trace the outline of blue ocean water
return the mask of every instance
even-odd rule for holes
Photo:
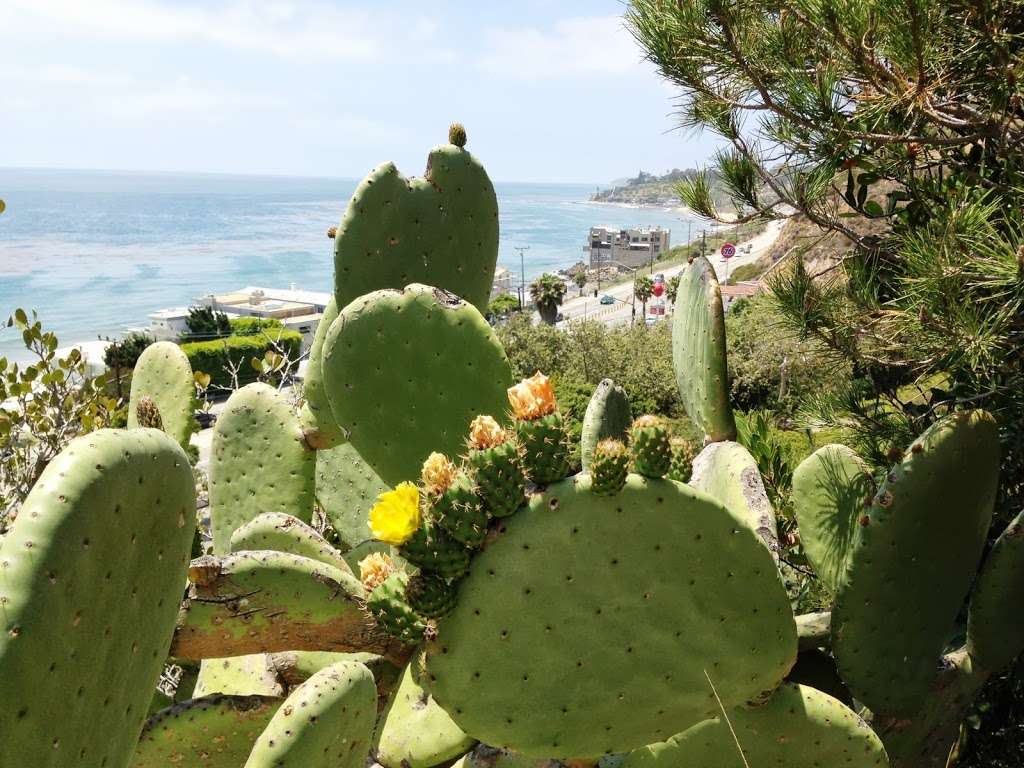
[[[325,230],[338,223],[358,180],[344,179],[10,169],[0,169],[0,195],[8,207],[0,217],[0,320],[17,307],[37,309],[45,327],[56,331],[62,344],[119,333],[127,327],[148,325],[147,315],[157,309],[184,305],[199,296],[230,291],[249,285],[331,290],[334,252]],[[585,203],[592,185],[498,183],[501,233],[499,263],[518,272],[520,265],[514,246],[530,246],[524,257],[527,280],[547,270],[571,265],[581,259],[589,226],[665,226],[673,230],[673,243],[685,242],[688,222],[671,210],[629,208]],[[0,330],[0,355],[20,357],[20,335],[7,329]]]

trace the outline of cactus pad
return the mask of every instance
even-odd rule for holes
[[[387,768],[431,768],[461,755],[474,744],[474,740],[466,735],[417,683],[411,663],[405,670],[398,688],[383,717],[375,751],[378,762]]]
[[[625,445],[620,440],[608,438],[599,442],[592,455],[589,472],[592,479],[592,486],[594,493],[604,496],[614,495],[620,492],[624,486],[629,472],[630,454]]]
[[[395,485],[419,474],[423,462],[432,451],[456,456],[461,450],[468,425],[477,414],[502,413],[507,409],[505,393],[512,376],[505,353],[489,325],[475,308],[451,294],[424,285],[409,285],[404,291],[382,290],[362,297],[344,307],[331,328],[324,347],[324,371],[333,412],[340,426],[348,431],[351,444],[384,482]]]
[[[128,428],[135,428],[146,425],[138,423],[139,405],[143,398],[149,398],[155,405],[162,423],[161,428],[183,447],[187,445],[195,427],[193,409],[195,392],[193,374],[188,358],[177,344],[167,341],[152,343],[141,354],[133,370],[128,413]]]
[[[471,573],[460,583],[458,604],[452,614],[438,622],[436,639],[427,643],[425,685],[463,730],[486,743],[537,757],[590,757],[630,749],[670,736],[682,726],[712,717],[717,705],[703,673],[710,672],[726,705],[736,705],[776,688],[796,657],[796,627],[784,588],[771,558],[754,534],[721,504],[678,483],[630,475],[622,492],[614,497],[595,496],[583,474],[533,496],[528,507],[501,523],[505,531],[474,559]]]
[[[303,381],[303,394],[305,401],[300,411],[300,420],[306,443],[318,450],[328,449],[345,442],[346,438],[334,418],[326,392],[323,376],[322,359],[323,345],[331,325],[338,315],[338,308],[333,296],[326,305],[317,327],[309,353],[308,363]]]
[[[406,599],[409,577],[405,572],[397,571],[373,589],[366,599],[366,608],[380,630],[404,643],[412,644],[418,642],[423,634],[425,627],[419,616],[412,608]]]
[[[777,766],[788,768],[818,768],[824,766],[843,766],[847,768],[887,768],[889,763],[880,739],[856,714],[836,699],[810,687],[787,684],[777,690],[768,702],[760,706],[735,708],[728,712],[731,726],[718,717],[698,724],[664,743],[650,745],[629,754],[623,763],[623,768],[673,768],[683,765],[705,768],[735,768],[746,765],[762,768]]]
[[[288,403],[274,388],[262,383],[252,383],[232,394],[214,428],[209,469],[210,514],[215,554],[226,554],[230,549],[230,539],[234,530],[264,512],[278,512],[291,515],[307,523],[311,519],[314,500],[315,455],[304,443],[302,430]]]
[[[487,532],[487,514],[481,501],[477,495],[476,487],[470,477],[461,471],[450,487],[434,500],[432,510],[435,519],[439,521],[451,537],[468,548],[475,549],[481,545]]]
[[[513,439],[500,444],[480,449],[471,448],[467,456],[467,462],[474,470],[479,493],[488,513],[495,517],[505,517],[514,513],[525,501],[525,486],[526,480],[517,444]]]
[[[861,529],[859,521],[870,506],[875,492],[874,483],[866,465],[853,450],[844,445],[832,444],[820,448],[804,460],[794,472],[792,484],[793,502],[802,542],[808,559],[815,571],[829,589],[835,592],[844,578],[849,560],[858,543]]]
[[[377,695],[372,675],[366,667],[356,662],[339,662],[316,673],[294,690],[277,711],[257,741],[244,768],[364,768],[370,745],[376,714]]]
[[[316,499],[345,547],[351,549],[370,539],[370,532],[367,526],[368,515],[378,496],[390,489],[364,460],[349,442],[330,449],[316,451]]]
[[[1024,511],[1007,526],[997,540],[988,556],[973,590],[970,606],[968,626],[968,651],[976,663],[992,671],[1001,670],[1024,650],[1024,613],[1019,608],[1024,602]]]
[[[345,572],[352,573],[351,568],[338,551],[314,529],[291,515],[274,512],[269,512],[258,516],[234,531],[231,537],[230,546],[231,551],[273,550],[295,554],[325,563]]]
[[[689,417],[712,441],[735,440],[736,428],[730,403],[727,369],[725,324],[719,284],[713,268],[706,258],[701,255],[684,268],[678,289],[672,328],[673,365],[682,401]]]
[[[213,768],[237,768],[243,765],[254,744],[281,704],[282,698],[270,696],[213,695],[185,701],[154,714],[145,724],[128,768],[166,768],[170,766],[209,766]]]
[[[236,657],[202,660],[197,680],[191,698],[200,698],[214,694],[241,695],[283,696],[284,689],[267,654],[250,654]]]
[[[917,710],[928,698],[929,687],[940,667],[940,658],[976,572],[990,522],[999,472],[999,443],[997,426],[990,415],[977,411],[955,414],[934,424],[912,444],[901,463],[895,466],[859,521],[861,542],[850,558],[846,576],[837,594],[831,620],[832,648],[841,674],[854,696],[877,714],[900,716]]]
[[[777,560],[779,549],[775,515],[764,488],[762,478],[755,459],[741,444],[729,441],[710,443],[693,461],[689,485],[710,495],[725,505],[758,536]]]
[[[84,765],[126,766],[163,667],[176,616],[193,534],[194,485],[187,457],[179,445],[165,433],[150,429],[132,430],[102,430],[77,438],[50,463],[25,501],[11,529],[0,541],[0,697],[1,765],[39,768]]]
[[[625,440],[630,426],[633,420],[630,404],[624,389],[616,385],[612,379],[603,379],[596,387],[586,409],[582,424],[581,445],[582,471],[588,471],[593,452],[599,442],[609,438]]]
[[[405,179],[391,162],[373,169],[357,187],[335,236],[335,296],[339,309],[360,296],[384,288],[399,289],[413,282],[429,283],[459,296],[484,313],[490,296],[498,251],[498,209],[494,188],[481,164],[468,152],[451,144],[431,150],[424,178]]]

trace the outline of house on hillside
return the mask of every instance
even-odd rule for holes
[[[589,262],[592,269],[600,268],[611,262],[617,262],[630,267],[635,267],[647,264],[655,260],[663,253],[669,250],[671,231],[660,227],[619,229],[605,226],[590,227],[587,244],[583,249],[589,252]]]

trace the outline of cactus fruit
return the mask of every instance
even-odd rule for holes
[[[594,493],[604,496],[610,496],[619,493],[625,484],[629,470],[630,456],[628,449],[621,441],[613,439],[605,439],[598,443],[592,455],[589,473],[592,479],[592,485]]]
[[[548,484],[564,479],[570,468],[570,458],[569,439],[561,414],[556,412],[527,421],[517,421],[516,426],[518,438],[523,450],[523,458],[527,475],[535,484]]]
[[[369,511],[380,494],[390,489],[363,459],[351,444],[345,443],[334,448],[316,451],[315,493],[317,501],[345,548],[353,549],[368,539],[369,535],[366,524]]]
[[[805,686],[785,684],[774,693],[767,703],[754,707],[739,707],[728,711],[728,723],[720,716],[698,724],[665,742],[645,747],[628,754],[621,768],[673,768],[682,764],[709,768],[731,768],[735,766],[785,766],[789,768],[816,768],[820,766],[847,766],[851,768],[887,768],[889,764],[885,751],[878,737],[857,714],[829,695]]]
[[[170,436],[152,429],[103,430],[77,438],[47,466],[0,545],[0,729],[3,735],[0,767],[60,768],[68,765],[124,766],[128,762],[164,664],[177,613],[194,527],[194,483],[186,454]]]
[[[464,148],[467,142],[467,135],[465,127],[460,123],[452,123],[449,129],[449,143],[460,148]]]
[[[470,549],[475,549],[482,545],[487,533],[487,514],[483,504],[477,495],[477,489],[472,479],[464,472],[459,472],[448,489],[433,500],[432,510],[434,517],[450,535],[454,539]]]
[[[256,742],[244,768],[365,768],[376,715],[377,694],[372,675],[365,666],[356,662],[343,661],[324,668],[295,689],[279,708]]]
[[[193,412],[195,394],[193,372],[187,357],[177,344],[166,341],[152,343],[142,352],[133,370],[128,415],[128,428],[136,428],[156,425],[141,423],[140,415],[153,419],[153,412],[146,406],[139,410],[142,399],[148,398],[154,405],[161,424],[158,428],[163,430],[184,448],[188,445],[190,437],[196,427]]]
[[[504,392],[512,376],[508,360],[492,329],[476,309],[451,294],[423,285],[408,285],[403,291],[383,290],[361,297],[344,308],[331,328],[324,346],[324,371],[334,415],[340,426],[348,430],[352,445],[385,483],[392,485],[418,475],[423,462],[432,450],[455,456],[463,447],[464,430],[472,418],[481,413],[499,413],[504,406]]]
[[[668,432],[663,420],[656,416],[646,415],[638,418],[633,424],[630,430],[630,445],[635,471],[644,476],[654,478],[664,477],[669,471],[672,458]]]
[[[136,422],[139,428],[152,428],[163,431],[163,422],[158,407],[153,399],[148,396],[144,396],[139,399],[135,409]]]
[[[378,626],[389,635],[405,643],[417,643],[422,637],[425,629],[425,625],[406,599],[409,577],[405,572],[396,571],[382,583],[372,590],[366,599],[366,609]]]
[[[431,768],[448,762],[461,755],[474,744],[474,739],[468,736],[452,721],[450,717],[417,682],[413,663],[404,669],[397,691],[383,714],[374,750],[377,762],[387,768]]]
[[[209,766],[213,768],[236,768],[244,763],[255,743],[283,701],[281,697],[253,695],[218,695],[195,698],[176,704],[153,715],[146,721],[128,766],[132,768],[165,768],[169,766]]]
[[[332,566],[344,572],[352,573],[352,569],[337,550],[317,531],[305,523],[290,515],[274,512],[260,515],[235,530],[230,539],[230,550],[235,552],[249,550],[272,550],[291,553],[316,560]]]
[[[309,353],[308,363],[303,381],[303,396],[305,401],[300,411],[300,421],[306,444],[317,450],[329,449],[344,443],[346,439],[345,435],[334,418],[326,392],[323,374],[323,345],[331,325],[338,315],[338,306],[332,296],[325,307],[317,327]]]
[[[396,567],[392,558],[386,554],[377,552],[368,555],[358,562],[360,579],[365,590],[371,591],[382,583],[396,571]]]
[[[411,538],[402,545],[399,552],[408,562],[424,570],[446,579],[458,579],[469,570],[470,556],[466,549],[450,537],[437,521],[425,520]]]
[[[406,593],[407,602],[414,611],[425,619],[438,619],[448,615],[455,606],[456,598],[455,590],[444,578],[425,572],[421,572],[409,577]]]
[[[314,500],[315,454],[307,449],[299,423],[286,400],[274,388],[262,383],[252,383],[238,390],[231,395],[214,429],[209,467],[210,517],[215,554],[221,555],[229,553],[231,534],[239,527],[264,512],[277,512],[291,515],[308,524],[312,516]]]
[[[1021,512],[1007,527],[997,540],[984,563],[972,593],[968,621],[967,649],[971,657],[980,665],[994,671],[1001,670],[1024,650],[1024,617],[1020,610],[1007,610],[1007,606],[1018,606],[1024,603],[1024,512]]]
[[[854,696],[877,714],[897,716],[911,714],[925,703],[940,667],[939,660],[977,570],[991,518],[999,472],[999,438],[995,420],[982,411],[956,413],[933,424],[907,451],[902,462],[894,467],[860,520],[860,544],[851,556],[832,611],[832,649],[841,674]]]
[[[804,460],[793,473],[792,490],[793,505],[805,553],[815,572],[832,592],[836,591],[844,579],[850,557],[858,545],[862,528],[859,522],[875,493],[874,483],[866,465],[853,450],[844,445],[832,444],[820,448]]]
[[[534,496],[522,511],[502,522],[505,532],[474,558],[472,571],[461,581],[455,611],[437,622],[436,638],[427,642],[424,684],[463,730],[489,744],[499,744],[528,756],[585,758],[626,750],[669,737],[684,726],[714,716],[718,706],[704,675],[710,673],[726,706],[736,706],[778,686],[796,657],[796,627],[786,593],[772,559],[757,538],[721,504],[681,484],[631,475],[621,493],[613,497],[596,496],[586,475],[551,486]]]
[[[583,471],[589,471],[591,456],[598,443],[604,439],[611,438],[625,440],[633,420],[630,404],[624,389],[616,385],[612,379],[604,379],[597,385],[589,402],[583,419],[581,437],[581,458]]]
[[[671,459],[669,469],[666,474],[667,478],[678,482],[687,483],[691,477],[693,460],[696,455],[692,445],[687,439],[680,437],[671,437],[670,442]]]
[[[525,484],[526,480],[518,446],[509,431],[501,427],[493,417],[484,415],[476,417],[471,424],[467,462],[475,474],[478,492],[489,514],[494,517],[505,517],[514,513],[525,502]]]
[[[706,258],[701,255],[684,268],[678,289],[676,309],[673,316],[672,341],[673,364],[682,401],[691,420],[704,431],[709,441],[736,440],[736,427],[729,400],[724,313],[719,284],[713,268]]]
[[[482,312],[487,310],[498,255],[498,210],[494,188],[483,167],[467,150],[449,143],[431,150],[424,177],[405,179],[391,162],[373,169],[357,187],[335,235],[335,298],[340,309],[358,297],[383,289],[400,289],[411,283],[427,282],[461,297]]]

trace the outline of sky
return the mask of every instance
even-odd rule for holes
[[[392,160],[409,175],[421,173],[428,148],[445,140],[450,121],[466,124],[470,148],[498,181],[605,183],[643,171],[656,172],[702,165],[716,146],[712,137],[677,131],[672,114],[677,91],[657,75],[622,23],[619,0],[451,0],[360,0],[0,0],[0,166],[360,177],[381,161]]]

